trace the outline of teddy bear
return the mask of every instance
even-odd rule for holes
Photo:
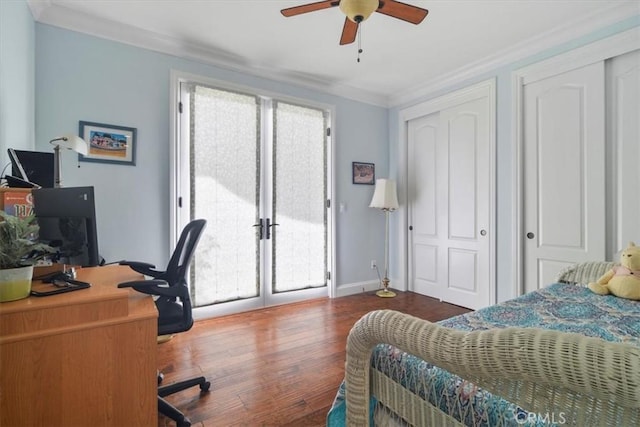
[[[623,298],[634,300],[640,300],[640,247],[638,247],[631,241],[628,246],[622,253],[620,259],[620,265],[615,266],[596,281],[588,284],[589,289],[595,293],[602,295],[610,294]]]

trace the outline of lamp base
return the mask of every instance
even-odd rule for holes
[[[389,298],[394,297],[397,295],[394,292],[386,289],[384,289],[376,292],[376,294],[378,297]]]

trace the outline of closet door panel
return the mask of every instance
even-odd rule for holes
[[[479,97],[442,110],[436,113],[413,119],[408,122],[408,196],[410,232],[409,257],[409,289],[416,292],[469,308],[476,309],[490,305],[491,301],[490,264],[490,187],[490,108],[488,97]]]
[[[599,62],[585,67],[527,84],[524,88],[524,234],[524,276],[526,292],[546,286],[552,282],[557,272],[566,265],[583,261],[605,259],[605,150],[604,77],[604,62]]]
[[[439,214],[441,202],[438,196],[438,188],[443,186],[439,172],[441,150],[438,149],[439,114],[437,113],[409,121],[408,128],[408,198],[411,202],[409,208],[409,214],[412,231],[410,232],[409,251],[410,263],[409,270],[410,290],[437,298],[443,298],[443,290],[438,284],[446,279],[447,270],[438,267],[441,263],[442,253],[439,249],[443,237],[441,231]]]
[[[582,190],[582,183],[585,172],[585,139],[582,132],[585,127],[583,110],[585,95],[585,86],[563,85],[538,94],[536,105],[537,117],[537,136],[535,148],[537,183],[539,248],[562,247],[584,249],[585,243],[583,238],[585,225],[585,195]]]
[[[464,112],[458,116],[452,118],[447,127],[449,132],[448,149],[449,172],[448,176],[449,188],[449,228],[448,233],[450,239],[474,239],[476,235],[477,216],[477,187],[476,182],[478,162],[477,153],[478,153],[477,138],[478,119],[476,114]]]
[[[608,189],[611,193],[610,206],[613,211],[608,213],[612,218],[611,238],[607,240],[612,242],[608,255],[610,259],[615,259],[617,252],[625,248],[630,240],[640,245],[640,49],[607,61],[607,107],[609,128],[608,137],[613,152],[611,156],[612,181],[614,188]]]

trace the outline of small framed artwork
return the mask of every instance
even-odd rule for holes
[[[81,121],[79,123],[79,135],[89,144],[88,155],[79,154],[80,161],[135,165],[136,133],[136,128]]]
[[[352,162],[352,174],[353,184],[375,185],[375,165],[372,163]]]

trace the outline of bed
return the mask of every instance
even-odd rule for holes
[[[535,426],[558,425],[593,426],[640,426],[640,302],[594,294],[582,285],[597,278],[611,267],[612,263],[584,263],[562,271],[557,283],[506,302],[439,322],[433,323],[391,310],[381,310],[368,313],[354,325],[348,337],[345,376],[327,418],[328,427],[381,425],[400,426]]]

